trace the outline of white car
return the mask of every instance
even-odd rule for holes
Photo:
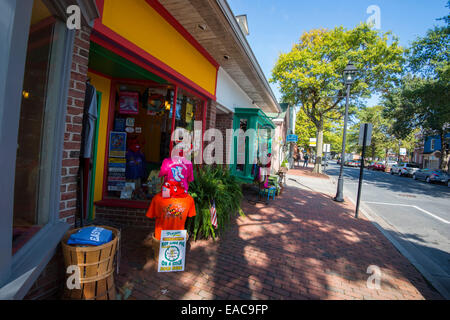
[[[419,170],[419,166],[415,164],[409,163],[402,163],[404,164],[397,165],[393,165],[390,170],[390,173],[393,174],[397,174],[400,176],[413,176],[414,173]]]

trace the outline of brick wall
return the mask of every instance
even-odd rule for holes
[[[74,227],[77,211],[76,207],[77,199],[77,177],[79,166],[79,159],[81,144],[81,137],[84,101],[88,66],[90,28],[84,26],[81,30],[77,30],[75,37],[72,60],[65,124],[63,153],[62,158],[61,187],[60,212],[59,217],[61,221],[65,221]],[[24,298],[25,299],[57,299],[61,297],[65,282],[65,270],[61,246],[58,244],[55,254],[37,280]]]
[[[60,219],[68,223],[73,226],[74,225],[77,212],[76,206],[77,202],[77,178],[79,166],[79,159],[81,144],[81,137],[83,114],[84,98],[85,94],[88,66],[88,60],[90,44],[89,40],[90,34],[90,28],[84,26],[81,30],[77,30],[74,43],[70,82],[69,86],[65,128],[62,166],[62,170],[60,212]]]
[[[217,110],[215,102],[211,100],[209,100],[207,105],[206,124],[206,130],[211,128],[215,128],[216,118],[216,112]]]
[[[223,160],[225,164],[227,162],[227,158],[229,155],[231,151],[231,136],[227,138],[226,131],[228,129],[233,129],[233,113],[228,113],[230,114],[216,114],[216,128],[220,130],[222,133],[224,141],[223,152]]]
[[[145,209],[124,208],[116,207],[112,207],[96,206],[96,214],[95,219],[101,221],[108,221],[120,226],[130,226],[148,228],[154,228],[155,219],[150,219],[145,216],[147,210]]]

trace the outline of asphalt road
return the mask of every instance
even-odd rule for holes
[[[361,207],[382,220],[390,226],[385,231],[400,244],[406,254],[427,279],[448,299],[450,291],[450,189],[446,185],[430,184],[420,181],[416,181],[411,178],[401,177],[387,173],[364,169],[364,177],[361,195]],[[360,168],[344,167],[344,196],[349,197],[355,202],[357,198],[358,183]],[[327,167],[325,172],[336,180],[339,175],[339,166],[334,162]]]

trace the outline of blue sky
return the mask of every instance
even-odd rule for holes
[[[391,31],[398,36],[402,46],[406,46],[418,36],[425,36],[426,30],[443,23],[435,20],[449,13],[445,6],[448,0],[311,0],[227,0],[235,15],[246,14],[250,33],[247,39],[267,79],[270,78],[272,68],[276,61],[279,53],[290,51],[293,45],[304,31],[316,28],[332,28],[341,25],[349,29],[368,19],[371,14],[366,12],[369,6],[376,5],[380,8],[381,18],[381,28],[382,32]],[[281,97],[276,85],[270,84],[277,99]],[[374,97],[367,102],[368,106],[376,104],[378,99]]]

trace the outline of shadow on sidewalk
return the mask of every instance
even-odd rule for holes
[[[121,270],[118,280],[119,286],[131,285],[133,289],[132,299],[424,299],[437,299],[441,298],[426,282],[420,274],[366,218],[353,219],[354,208],[348,203],[336,203],[329,196],[292,187],[286,187],[282,195],[270,201],[268,205],[246,201],[256,199],[256,195],[247,193],[242,206],[247,217],[236,217],[218,241],[202,240],[193,242],[187,253],[185,272],[158,273],[149,247],[142,246],[150,231],[144,229],[128,228],[123,231],[123,244]],[[367,280],[370,274],[366,273],[369,265],[376,265],[382,270],[381,289],[373,290],[367,288]]]

